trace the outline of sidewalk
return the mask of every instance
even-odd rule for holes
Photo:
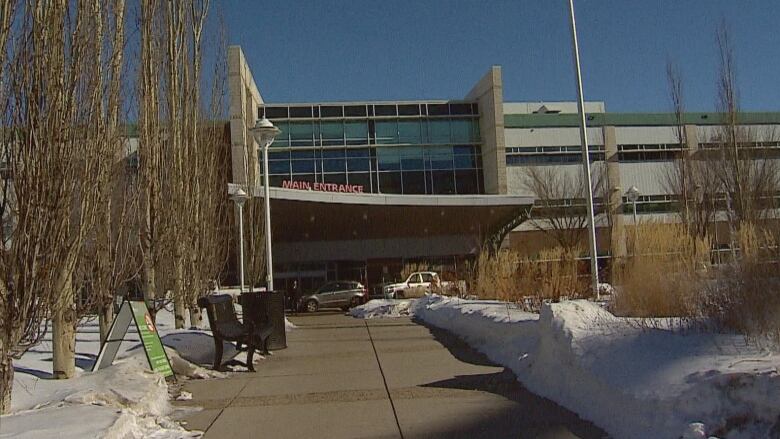
[[[185,389],[193,393],[193,400],[185,402],[205,409],[186,418],[188,428],[206,431],[205,438],[406,438],[597,438],[606,437],[602,431],[555,404],[531,394],[517,382],[511,372],[495,366],[447,333],[419,325],[407,319],[359,320],[340,314],[319,313],[290,318],[300,328],[288,334],[288,348],[257,364],[257,372],[236,374],[229,379],[187,382]]]

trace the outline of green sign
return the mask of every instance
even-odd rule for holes
[[[125,300],[113,321],[106,340],[102,344],[98,357],[92,371],[103,369],[112,365],[129,327],[134,321],[149,363],[152,370],[158,372],[167,378],[175,376],[158,333],[144,302],[133,302]]]
[[[125,302],[131,304],[133,316],[149,362],[150,366],[152,370],[161,374],[166,378],[174,375],[172,368],[154,323],[144,302]]]

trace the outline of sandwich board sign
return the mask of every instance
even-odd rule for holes
[[[133,321],[139,335],[151,369],[161,374],[166,378],[175,376],[168,358],[156,328],[146,306],[145,302],[124,300],[119,311],[113,322],[108,335],[102,346],[92,371],[96,371],[110,366],[113,362],[130,325]]]

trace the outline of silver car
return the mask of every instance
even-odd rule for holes
[[[341,308],[344,310],[357,306],[365,302],[367,298],[367,290],[361,283],[354,281],[333,281],[323,285],[313,293],[302,297],[299,303],[299,308],[308,312],[314,312],[321,308]]]

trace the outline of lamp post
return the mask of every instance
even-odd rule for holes
[[[582,155],[583,172],[587,186],[587,202],[588,230],[591,276],[592,288],[593,293],[597,300],[599,299],[599,281],[598,268],[593,199],[593,191],[591,179],[590,161],[587,136],[587,129],[586,124],[580,62],[575,19],[573,0],[569,0],[570,18],[574,63],[578,96],[578,109]]]
[[[637,209],[636,205],[640,194],[640,192],[637,187],[632,185],[627,191],[626,194],[627,199],[632,203],[633,207],[633,214],[634,236],[634,254],[636,254],[636,247],[638,232],[637,213]]]
[[[266,287],[267,291],[273,291],[273,267],[271,241],[270,192],[269,176],[268,153],[268,149],[281,130],[273,125],[267,118],[263,117],[255,123],[251,130],[254,137],[262,150],[263,156],[263,178],[264,200],[266,251]]]
[[[240,236],[239,241],[240,265],[240,293],[244,293],[244,260],[243,235],[244,237],[243,228],[243,206],[248,197],[247,193],[240,188],[229,198],[237,205],[239,212],[239,232]]]

